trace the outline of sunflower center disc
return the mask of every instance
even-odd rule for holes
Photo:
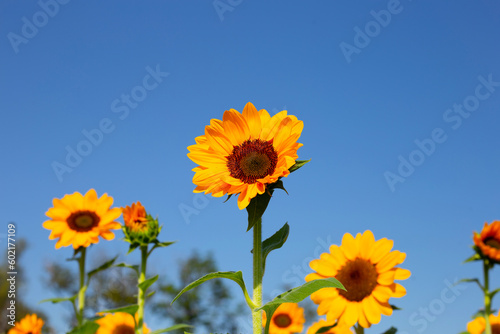
[[[292,321],[289,315],[285,314],[277,314],[279,315],[275,316],[273,320],[276,326],[281,328],[285,328],[291,325]]]
[[[245,183],[250,184],[255,183],[257,180],[273,173],[276,167],[278,159],[278,155],[273,146],[271,141],[263,141],[259,139],[248,140],[238,146],[234,146],[232,153],[227,158],[227,166],[232,177],[239,179]]]
[[[358,302],[370,295],[377,284],[378,275],[375,267],[370,261],[358,258],[352,261],[348,261],[339,271],[336,277],[344,286],[347,291],[339,290],[339,294],[348,300]]]
[[[135,334],[135,330],[129,326],[127,325],[119,325],[113,330],[112,334]]]
[[[89,211],[79,211],[71,214],[67,219],[68,226],[72,229],[78,231],[86,231],[90,230],[95,226],[97,226],[100,220],[96,213]]]
[[[483,242],[487,245],[491,247],[496,249],[500,249],[500,241],[494,238],[488,238]]]

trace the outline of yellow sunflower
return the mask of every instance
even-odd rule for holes
[[[222,120],[212,119],[209,125],[205,126],[205,134],[196,138],[196,144],[188,147],[188,157],[200,166],[193,169],[195,173],[193,183],[197,186],[193,192],[211,194],[216,197],[220,197],[226,194],[238,194],[238,206],[241,210],[247,207],[251,199],[265,192],[267,185],[276,182],[278,178],[288,176],[290,167],[294,165],[297,158],[297,151],[303,144],[297,143],[303,128],[303,122],[292,115],[288,115],[286,110],[280,112],[272,117],[263,109],[258,111],[252,103],[247,103],[242,113],[232,109],[225,111]]]
[[[44,323],[43,319],[38,318],[36,314],[28,314],[22,319],[18,322],[15,323],[14,327],[9,330],[8,334],[41,334]]]
[[[405,288],[393,280],[406,280],[410,275],[410,270],[394,267],[404,261],[406,254],[398,251],[391,251],[394,242],[385,238],[375,241],[373,233],[367,229],[362,235],[358,233],[355,238],[347,232],[343,237],[341,246],[334,245],[330,246],[330,252],[321,254],[320,259],[311,260],[310,266],[315,272],[306,276],[306,281],[331,277],[335,277],[343,284],[347,291],[330,288],[321,289],[311,295],[311,299],[319,305],[317,311],[319,315],[327,314],[327,321],[332,324],[338,319],[340,323],[344,323],[350,328],[357,322],[362,327],[367,328],[380,322],[381,314],[392,315],[392,309],[388,302],[391,297],[399,298],[406,294]]]
[[[107,240],[113,240],[114,234],[110,229],[120,229],[121,225],[115,221],[121,214],[121,208],[110,208],[113,202],[113,198],[104,193],[99,199],[95,190],[91,189],[84,195],[77,192],[70,195],[66,195],[61,199],[53,198],[53,207],[48,210],[45,214],[51,219],[44,222],[43,227],[52,231],[48,239],[55,239],[59,238],[55,246],[56,249],[72,245],[75,250],[82,246],[87,247],[91,244],[98,243],[100,236]]]
[[[489,225],[485,222],[483,229],[480,234],[475,231],[473,238],[475,244],[481,251],[484,255],[495,261],[500,262],[500,221],[494,221]]]
[[[305,322],[304,313],[304,309],[300,307],[295,303],[282,303],[274,313],[270,321],[269,334],[284,334],[301,333]],[[265,326],[267,319],[266,314],[267,313],[263,312],[263,326]]]
[[[126,228],[127,227],[132,231],[142,231],[146,229],[148,221],[146,211],[140,202],[131,204],[131,206],[127,206],[122,209],[123,213],[123,217]]]
[[[468,323],[467,326],[467,331],[471,334],[484,334],[485,332],[486,322],[484,317],[478,317]],[[491,327],[492,334],[500,334],[500,310],[497,316],[493,315],[494,314],[489,315],[489,319]]]
[[[338,325],[334,327],[323,333],[324,334],[354,334],[354,332],[351,328],[344,324],[336,324]],[[317,322],[313,324],[308,328],[307,333],[308,334],[316,334],[316,333],[320,328],[325,327],[333,325],[332,324],[323,319],[322,319]]]
[[[104,315],[104,317],[95,322],[101,326],[97,330],[96,334],[135,334],[135,325],[134,318],[130,314],[122,312],[116,312],[118,313]],[[148,329],[144,323],[143,328],[143,333],[147,334],[151,331]]]

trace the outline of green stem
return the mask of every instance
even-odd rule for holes
[[[260,218],[253,227],[253,302],[257,308],[262,306],[262,287],[263,269],[262,246],[262,219]],[[253,334],[262,334],[262,311],[252,311],[253,319]]]
[[[140,288],[138,290],[138,297],[137,301],[138,305],[138,312],[137,316],[138,316],[136,332],[138,334],[143,334],[144,313],[145,299],[145,291]],[[141,246],[141,269],[140,274],[138,280],[139,285],[146,280],[146,266],[148,254],[148,245],[144,246]]]
[[[79,275],[80,283],[78,295],[78,309],[76,314],[79,326],[81,326],[84,318],[85,294],[87,287],[85,284],[85,265],[86,251],[86,247],[81,247],[80,256],[78,260],[79,266]]]
[[[489,320],[489,316],[491,313],[491,296],[489,290],[489,271],[490,267],[489,262],[486,258],[483,262],[484,284],[484,289],[485,311],[485,320],[486,324],[485,329],[485,334],[491,334],[491,325]]]

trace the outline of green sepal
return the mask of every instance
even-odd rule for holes
[[[463,264],[466,263],[475,261],[479,261],[482,260],[481,256],[477,251],[477,247],[473,246],[475,247],[473,247],[476,252],[470,257],[464,261],[463,260]]]
[[[280,189],[284,191],[289,195],[287,191],[284,187],[283,180],[282,182],[281,177],[279,180],[274,183],[268,186],[268,189],[272,189],[272,190],[276,189]]]
[[[88,278],[88,282],[90,282],[91,277],[97,273],[111,267],[118,257],[119,256],[117,256],[112,259],[106,262],[97,268],[89,272],[88,272],[87,276]]]
[[[147,223],[147,227],[143,230],[132,230],[126,225],[122,226],[122,230],[124,234],[124,241],[131,243],[128,254],[136,248],[140,246],[145,246],[156,241],[156,239],[162,228],[158,222],[158,218],[153,218],[150,214],[146,214]]]
[[[226,199],[223,203],[225,203],[231,198],[233,194],[229,194]]]
[[[95,334],[100,325],[92,321],[85,321],[82,325],[73,329],[69,332],[66,334]]]
[[[289,170],[290,174],[291,173],[295,171],[296,171],[302,167],[307,163],[311,161],[311,159],[307,160],[297,160],[294,165],[291,166]]]
[[[47,302],[52,302],[53,304],[62,303],[60,302],[71,301],[73,304],[77,297],[77,294],[74,295],[74,296],[62,298],[53,298],[45,299],[39,302],[39,304]]]
[[[248,215],[248,223],[247,232],[259,221],[261,220],[264,213],[267,207],[272,196],[273,190],[271,189],[266,189],[266,191],[262,194],[257,195],[256,197],[252,198],[249,204],[246,208]]]
[[[147,279],[139,284],[138,283],[138,288],[145,292],[152,284],[158,280],[159,276],[160,275],[155,275],[157,276],[152,277],[148,279]]]
[[[328,332],[329,330],[337,326],[337,323],[334,324],[330,326],[325,326],[318,329],[315,334],[320,334]]]
[[[289,233],[289,226],[286,222],[285,225],[273,235],[267,239],[263,241],[262,245],[262,249],[263,273],[264,275],[265,269],[266,259],[269,253],[273,250],[281,248],[287,240]],[[253,249],[252,252],[253,254]]]
[[[175,330],[185,328],[192,328],[193,326],[185,324],[177,324],[175,325],[164,329],[156,330],[148,333],[151,334],[159,334],[164,333]]]
[[[267,318],[265,330],[265,334],[268,334],[270,322],[272,316],[278,307],[283,303],[297,303],[303,300],[310,295],[315,292],[323,288],[339,288],[345,290],[344,286],[336,279],[332,277],[328,278],[320,279],[310,281],[298,287],[289,290],[277,296],[271,301],[253,311],[265,310]]]
[[[149,252],[148,253],[148,257],[156,247],[157,248],[167,247],[177,242],[177,241],[160,242],[159,240],[155,239],[153,242],[154,245],[153,246]]]
[[[113,309],[104,310],[99,312],[100,313],[113,313],[122,312],[127,313],[133,316],[134,317],[139,307],[137,304],[131,304],[133,305],[129,305]]]
[[[123,267],[128,268],[134,270],[137,274],[138,276],[139,274],[139,266],[137,265],[131,265],[124,263],[120,263],[113,266],[116,267]]]
[[[242,290],[248,305],[249,305],[252,310],[255,306],[253,302],[250,298],[243,279],[242,272],[240,271],[237,272],[231,271],[227,272],[218,272],[210,273],[194,281],[180,291],[172,301],[171,306],[181,295],[190,290],[211,279],[218,278],[223,278],[232,280],[238,284]]]
[[[393,310],[402,310],[402,309],[392,304],[390,304],[390,306],[392,309]]]
[[[393,327],[390,328],[386,331],[381,334],[395,334],[397,332],[397,328]]]

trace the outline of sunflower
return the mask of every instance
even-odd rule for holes
[[[274,313],[270,321],[269,334],[285,334],[298,333],[302,332],[305,321],[304,314],[304,309],[300,307],[295,303],[282,303],[277,309]],[[265,326],[267,319],[266,314],[267,313],[263,312],[263,326]]]
[[[475,231],[473,238],[475,244],[480,250],[484,255],[496,262],[500,262],[500,221],[494,221],[489,225],[485,222],[483,229],[480,234]]]
[[[484,317],[478,317],[468,323],[467,326],[467,331],[471,334],[482,334],[485,332],[486,322]],[[494,314],[489,315],[489,320],[491,328],[491,333],[494,334],[500,334],[500,310],[497,316],[493,315]]]
[[[38,318],[36,314],[31,314],[33,315],[28,314],[22,319],[20,321],[15,323],[14,327],[9,330],[8,334],[41,334],[44,323],[43,319]]]
[[[127,228],[132,231],[144,231],[147,227],[147,223],[148,221],[146,211],[140,202],[138,202],[124,208],[122,208],[123,216],[124,221]]]
[[[343,284],[347,291],[330,288],[321,289],[311,295],[311,299],[319,305],[317,311],[319,315],[327,314],[327,321],[332,324],[337,319],[348,327],[352,327],[357,321],[360,326],[367,328],[381,320],[381,314],[392,315],[392,309],[388,302],[391,297],[399,298],[406,294],[405,288],[393,280],[405,280],[411,275],[409,270],[394,267],[404,261],[406,254],[398,251],[391,251],[394,242],[385,238],[375,241],[373,233],[367,229],[362,235],[358,233],[355,238],[347,232],[343,237],[341,246],[334,245],[330,246],[330,252],[321,254],[320,259],[311,260],[310,267],[317,272],[306,275],[306,281],[331,277],[335,277]]]
[[[105,315],[103,318],[96,320],[96,323],[100,325],[96,333],[97,334],[135,334],[135,325],[134,318],[130,314],[122,312],[117,312],[117,313]],[[143,334],[148,334],[150,330],[149,330],[144,323],[143,330]]]
[[[343,324],[337,324],[336,326],[323,333],[324,334],[353,334],[354,332],[347,325]],[[331,326],[332,324],[323,319],[322,319],[317,322],[313,324],[308,328],[307,333],[308,334],[316,334],[319,329],[323,327]]]
[[[297,143],[303,128],[303,122],[292,115],[288,115],[286,110],[280,112],[272,117],[263,109],[258,111],[252,103],[247,103],[242,113],[232,109],[225,111],[222,120],[212,119],[209,125],[205,126],[205,134],[196,138],[196,144],[188,147],[188,157],[199,165],[194,170],[193,183],[197,186],[193,192],[211,194],[216,197],[220,197],[226,194],[238,194],[238,206],[241,210],[247,207],[251,199],[265,192],[267,185],[276,182],[279,178],[288,176],[290,167],[294,165],[297,158],[297,151],[303,144]]]
[[[75,250],[82,246],[87,247],[91,244],[98,243],[100,236],[107,240],[113,240],[114,234],[110,229],[120,229],[120,223],[113,221],[121,215],[121,208],[110,208],[113,202],[113,198],[104,193],[99,199],[95,190],[91,189],[84,195],[77,192],[70,195],[66,195],[61,199],[53,198],[53,207],[48,210],[45,214],[51,219],[44,222],[43,227],[52,231],[48,239],[54,239],[59,238],[55,246],[56,249],[72,245]]]

